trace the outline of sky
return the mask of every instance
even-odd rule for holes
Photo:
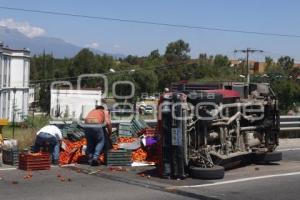
[[[266,56],[277,58],[282,55],[289,55],[300,63],[300,38],[282,37],[201,30],[140,24],[128,23],[62,16],[57,16],[0,9],[0,23],[22,31],[29,37],[43,36],[60,38],[68,42],[85,47],[93,47],[105,52],[128,54],[143,56],[147,55],[153,50],[158,49],[162,55],[168,43],[181,39],[189,43],[191,48],[190,54],[194,59],[201,53],[206,53],[210,55],[224,54],[236,60],[245,56],[239,53],[234,53],[235,49],[253,48],[264,50],[264,53],[252,55],[252,59],[262,59]],[[16,0],[0,0],[0,6],[39,10],[43,10],[85,15],[125,19],[151,21],[163,23],[180,24],[192,26],[202,26],[214,28],[235,29],[239,30],[300,35],[300,1],[296,0],[215,0],[153,0],[149,1],[143,0],[111,0],[107,1],[101,0],[53,0],[49,1],[33,0],[20,1]]]

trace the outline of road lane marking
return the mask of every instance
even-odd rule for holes
[[[199,185],[195,185],[177,186],[169,187],[166,189],[172,189],[189,188],[201,188],[205,187],[216,186],[220,185],[236,183],[243,182],[251,181],[256,180],[272,178],[277,177],[291,176],[300,175],[300,172],[293,172],[291,173],[278,174],[272,175],[261,176],[246,178],[238,179],[234,180],[224,181],[213,183]]]
[[[277,150],[281,152],[290,151],[296,151],[300,150],[300,148],[289,148],[285,149],[279,149]]]
[[[17,168],[0,168],[0,171],[6,171],[17,170]]]

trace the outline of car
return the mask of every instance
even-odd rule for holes
[[[150,105],[147,105],[145,108],[145,114],[152,114],[154,111],[154,107]]]
[[[155,100],[156,99],[155,96],[149,96],[148,99],[151,100]]]

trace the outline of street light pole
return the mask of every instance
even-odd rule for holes
[[[247,47],[246,54],[246,58],[247,72],[247,83],[249,87],[250,81],[250,73],[249,58],[249,53],[250,49],[248,48]]]

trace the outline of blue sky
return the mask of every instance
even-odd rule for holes
[[[39,14],[5,10],[0,9],[0,20],[11,18],[16,22],[27,22],[32,26],[42,28],[45,36],[61,38],[69,42],[82,46],[90,45],[107,52],[140,55],[147,55],[151,50],[158,49],[163,53],[167,44],[172,41],[182,39],[190,43],[192,57],[197,57],[199,53],[218,54],[225,54],[232,58],[241,58],[243,54],[233,54],[234,49],[250,47],[265,50],[263,55],[254,55],[256,59],[261,59],[265,56],[271,56],[275,58],[281,55],[290,55],[300,62],[300,38],[289,38],[209,31],[136,24],[57,16]],[[49,1],[31,0],[22,1],[12,0],[6,1],[0,0],[0,6],[16,7],[21,8],[54,11],[96,16],[150,21],[197,26],[216,27],[230,29],[300,35],[300,1],[296,0],[225,0],[153,0],[149,1],[141,0],[112,0],[108,1],[96,0],[53,0]]]

